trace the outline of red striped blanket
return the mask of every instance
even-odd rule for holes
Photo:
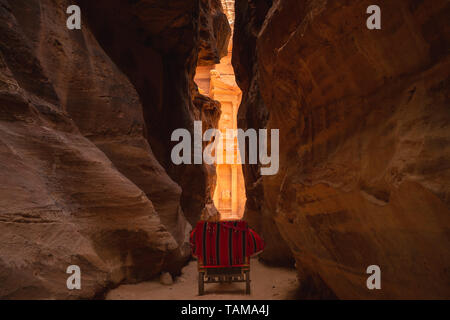
[[[257,233],[248,227],[247,222],[243,221],[229,221],[213,222],[199,221],[194,229],[191,233],[190,240],[193,255],[198,258],[201,264],[205,266],[216,267],[222,267],[239,266],[246,263],[246,258],[258,253],[262,251],[264,247],[264,241]]]

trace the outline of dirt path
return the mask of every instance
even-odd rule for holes
[[[252,299],[271,300],[294,299],[298,286],[295,270],[291,269],[269,267],[261,263],[256,259],[252,259],[251,263],[252,295],[245,295],[245,283],[219,284],[205,284],[205,296],[198,296],[198,282],[197,261],[191,261],[187,266],[183,268],[181,276],[176,278],[172,285],[162,285],[158,280],[131,285],[122,285],[108,293],[106,299],[115,300],[125,299],[140,300],[193,300],[197,299],[206,300],[210,299],[219,300],[245,300]]]

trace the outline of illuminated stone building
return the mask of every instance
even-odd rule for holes
[[[220,102],[222,111],[218,129],[225,135],[227,129],[237,129],[237,116],[242,94],[236,83],[234,72],[231,62],[232,41],[229,42],[228,55],[221,59],[221,63],[214,66],[198,66],[195,80],[199,87],[200,92]],[[219,164],[216,166],[217,178],[216,188],[214,194],[214,202],[221,215],[222,219],[237,219],[242,217],[244,211],[246,199],[245,194],[245,187],[241,165],[235,161],[234,164]],[[234,0],[222,0],[224,11],[227,14],[232,28],[234,23]],[[231,143],[235,153],[235,160],[238,156],[237,139],[226,142]],[[223,145],[225,150],[226,144]]]

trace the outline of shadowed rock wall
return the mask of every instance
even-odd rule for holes
[[[215,169],[204,165],[191,165],[173,166],[170,155],[175,142],[170,142],[172,132],[179,128],[188,128],[193,134],[193,120],[204,120],[204,131],[211,127],[216,127],[220,114],[220,104],[200,94],[193,80],[197,64],[205,65],[213,64],[226,54],[226,50],[231,31],[226,17],[221,10],[221,3],[217,0],[187,1],[180,0],[168,2],[151,0],[131,2],[125,1],[112,2],[104,0],[98,1],[80,1],[89,22],[99,42],[113,60],[129,78],[139,94],[143,107],[146,131],[146,136],[158,160],[172,177],[182,188],[181,203],[183,211],[191,224],[196,222],[198,218],[204,211],[207,204],[212,204],[211,195],[214,189]]]
[[[90,298],[101,295],[108,287],[124,282],[134,282],[152,278],[164,269],[175,274],[190,255],[188,241],[190,226],[183,211],[188,212],[191,222],[196,222],[204,208],[214,172],[200,166],[192,172],[198,187],[185,193],[180,178],[184,169],[172,167],[168,162],[170,131],[173,127],[190,127],[194,118],[212,125],[221,112],[218,103],[208,99],[197,102],[196,87],[192,84],[200,40],[199,17],[204,1],[140,1],[95,2],[90,8],[82,6],[82,30],[69,31],[66,27],[68,0],[0,0],[0,180],[0,298]],[[66,268],[72,264],[79,265],[82,273],[82,290],[68,291],[66,285]],[[95,27],[92,33],[89,18],[92,13],[109,30],[102,35]],[[214,38],[218,43],[227,41],[227,35],[217,31]],[[189,192],[201,199],[195,208]],[[114,51],[122,43],[125,49]],[[124,29],[115,34],[117,25]],[[219,30],[226,30],[226,26],[219,24]]]

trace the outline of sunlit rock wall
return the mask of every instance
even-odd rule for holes
[[[237,130],[237,115],[242,95],[241,91],[236,83],[234,71],[231,61],[232,57],[232,43],[230,42],[227,49],[227,54],[222,58],[218,64],[205,66],[198,66],[196,71],[195,82],[199,85],[200,92],[219,102],[221,106],[221,111],[220,118],[215,128],[220,130],[223,138],[225,137],[227,130]],[[213,198],[215,207],[219,210],[221,219],[239,219],[243,217],[246,199],[245,192],[245,184],[239,159],[237,139],[227,141],[223,140],[223,148],[222,152],[225,156],[227,148],[235,149],[233,163],[226,163],[226,159],[220,159],[219,163],[215,166],[217,175]],[[231,26],[234,24],[234,0],[222,0],[222,6],[225,13]]]
[[[450,298],[450,242],[449,238],[450,216],[450,161],[449,55],[448,20],[450,9],[449,1],[376,1],[382,10],[382,30],[366,29],[367,7],[373,3],[369,1],[355,1],[237,0],[236,5],[236,20],[233,58],[238,82],[244,93],[239,116],[242,127],[263,127],[280,129],[280,170],[277,175],[260,177],[256,167],[245,166],[244,170],[247,186],[247,218],[258,223],[268,246],[264,259],[276,263],[286,257],[284,242],[295,259],[299,274],[302,294],[307,297],[370,298]],[[366,267],[377,264],[381,268],[382,290],[368,290],[366,286]]]

